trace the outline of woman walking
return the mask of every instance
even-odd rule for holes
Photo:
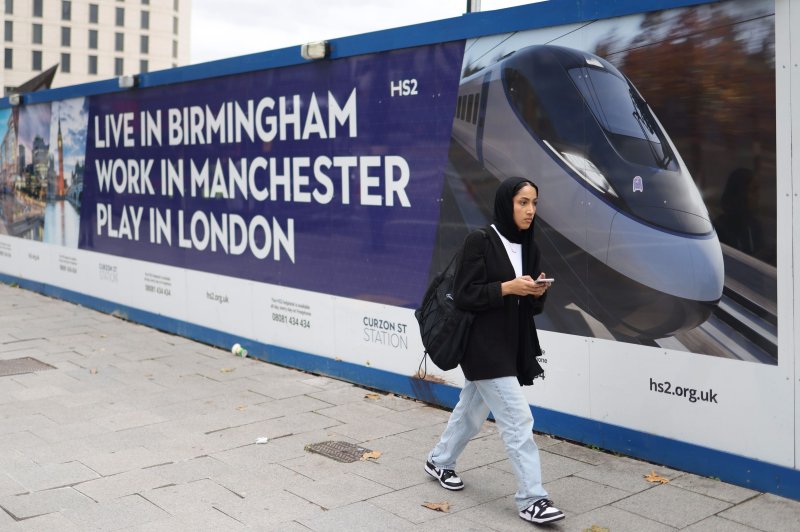
[[[454,295],[457,306],[475,313],[466,351],[460,364],[466,380],[458,402],[438,443],[428,455],[425,470],[448,490],[461,490],[465,485],[455,471],[456,461],[470,439],[477,434],[490,411],[494,416],[518,483],[515,499],[521,519],[537,524],[550,523],[564,518],[564,514],[553,505],[542,485],[540,455],[532,435],[533,419],[529,405],[521,390],[521,385],[531,385],[543,372],[535,357],[542,355],[532,315],[540,313],[549,282],[533,280],[546,278],[540,267],[539,252],[533,238],[533,222],[538,201],[538,186],[525,178],[510,178],[500,184],[495,196],[493,225],[468,234],[465,241],[462,263],[455,279]]]

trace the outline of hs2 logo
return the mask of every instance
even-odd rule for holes
[[[417,95],[418,93],[417,88],[418,84],[416,79],[403,79],[405,80],[390,81],[390,93],[391,97],[400,96]]]

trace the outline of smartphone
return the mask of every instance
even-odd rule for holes
[[[538,284],[548,283],[552,283],[554,282],[554,278],[542,278],[538,279],[535,279],[534,282]]]

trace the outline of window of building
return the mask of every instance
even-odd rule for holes
[[[89,30],[88,37],[88,47],[91,49],[97,49],[98,47],[98,31],[96,30]]]
[[[115,8],[115,22],[116,26],[123,27],[125,23],[124,21],[125,17],[125,9],[122,7],[119,7]]]
[[[142,35],[140,38],[140,53],[144,54],[148,54],[149,52],[149,37],[146,35]]]
[[[60,71],[63,73],[71,73],[71,55],[68,53],[61,53]]]
[[[5,14],[13,14],[13,0],[5,0]]]
[[[144,5],[148,5],[150,4],[149,0],[142,0],[141,4],[142,3]]]
[[[97,74],[97,56],[91,55],[89,56],[88,57],[88,73],[91,74]]]
[[[61,45],[67,47],[71,46],[71,27],[61,27]]]
[[[62,20],[71,20],[71,1],[69,0],[62,0],[62,14],[61,16]]]
[[[178,33],[178,19],[177,17],[173,17],[173,34],[177,35]]]
[[[178,11],[179,9],[179,0],[174,0],[174,11]]]
[[[4,40],[7,42],[13,42],[13,22],[6,20],[4,23]]]
[[[32,42],[35,44],[42,44],[43,34],[42,28],[42,24],[34,23],[32,26]]]
[[[5,48],[4,57],[4,68],[7,69],[12,69],[13,67],[13,49],[9,48]]]
[[[172,46],[172,56],[173,58],[177,58],[178,54],[178,43],[177,41],[173,41]]]
[[[149,64],[148,60],[140,60],[140,72],[144,73],[148,72],[149,68]]]
[[[149,29],[149,12],[147,11],[142,11],[141,14],[141,28],[144,29]]]
[[[115,32],[115,51],[124,51],[124,33],[119,32]]]
[[[99,17],[99,8],[98,4],[89,4],[89,22],[92,23],[98,23]]]
[[[34,17],[42,17],[43,9],[43,0],[33,0],[33,9],[32,13]]]
[[[42,69],[42,52],[35,49],[32,53],[32,70],[38,71]]]
[[[119,76],[123,75],[123,58],[116,57],[115,60],[114,66],[115,76]]]

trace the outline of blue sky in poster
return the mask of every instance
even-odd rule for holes
[[[76,163],[85,159],[86,137],[86,132],[88,120],[88,111],[85,98],[72,99],[52,102],[50,134],[49,140],[51,151],[55,158],[55,163],[58,164],[58,156],[56,148],[59,124],[60,119],[64,156],[64,173],[68,184],[70,183],[71,175]]]
[[[27,162],[30,164],[31,150],[34,140],[37,136],[41,137],[46,143],[49,138],[50,116],[50,105],[34,105],[21,107],[20,113],[18,139],[20,144],[26,147],[26,152]]]

